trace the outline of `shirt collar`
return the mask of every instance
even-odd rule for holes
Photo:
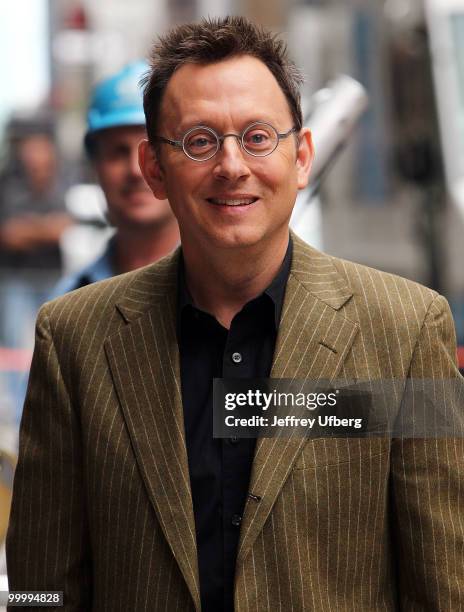
[[[287,282],[291,267],[293,250],[293,241],[291,235],[289,235],[289,240],[285,256],[281,266],[277,274],[271,283],[263,293],[267,295],[271,298],[274,304],[276,330],[279,327],[280,320]]]
[[[281,266],[278,272],[270,284],[261,295],[267,295],[272,301],[274,308],[274,315],[276,330],[279,325],[287,282],[291,267],[293,248],[293,242],[290,234],[285,256]],[[186,283],[184,260],[181,252],[178,271],[178,297],[177,301],[179,318],[182,311],[187,306],[195,307]]]

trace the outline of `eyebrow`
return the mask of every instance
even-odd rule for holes
[[[212,125],[211,118],[208,119],[200,119],[191,121],[181,122],[176,129],[175,132],[176,137],[181,137],[190,129],[197,126],[204,126],[213,129],[219,133],[222,132]],[[262,122],[267,123],[274,126],[274,121],[268,118],[264,118],[262,117],[257,117],[251,118],[244,123],[242,130],[254,123],[258,122]]]
[[[194,127],[202,125],[208,127],[212,127],[208,121],[209,120],[199,119],[198,120],[188,121],[179,123],[175,131],[176,136],[182,136],[190,129]]]

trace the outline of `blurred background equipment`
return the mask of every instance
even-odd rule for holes
[[[304,123],[311,129],[316,155],[312,166],[309,185],[307,189],[299,193],[291,220],[291,228],[304,240],[319,249],[323,248],[321,236],[322,211],[320,199],[318,195],[322,180],[346,145],[357,123],[368,105],[368,98],[365,88],[356,80],[346,75],[340,75],[321,89],[315,92],[304,106],[309,108],[304,117]]]
[[[425,0],[427,26],[430,35],[432,62],[440,126],[442,150],[446,175],[447,187],[453,202],[464,216],[464,2],[460,0]]]
[[[434,88],[440,131],[440,160],[443,164],[446,184],[447,199],[451,204],[439,223],[434,226],[442,229],[442,236],[446,236],[447,251],[448,279],[452,280],[446,291],[455,317],[460,345],[464,345],[464,275],[462,271],[462,238],[464,230],[464,0],[424,0],[425,21],[430,43],[431,68],[433,72]]]
[[[314,94],[310,101],[310,110],[305,120],[305,125],[311,128],[313,143],[317,152],[310,175],[310,189],[314,191],[334,161],[337,156],[346,145],[357,123],[368,106],[368,95],[362,84],[347,75],[340,75]]]
[[[62,275],[69,275],[90,263],[104,251],[107,241],[115,231],[107,225],[106,214],[107,206],[104,194],[100,186],[92,183],[82,183],[71,186],[65,196],[66,209],[76,222],[66,229],[60,237],[60,246],[62,258]]]

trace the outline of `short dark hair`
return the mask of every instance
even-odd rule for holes
[[[154,146],[156,142],[158,121],[162,99],[169,80],[177,69],[188,63],[207,64],[214,63],[235,56],[249,55],[261,60],[268,68],[276,79],[288,102],[296,128],[301,129],[303,121],[301,108],[300,87],[303,82],[302,74],[288,56],[286,44],[274,34],[242,17],[236,16],[228,16],[223,18],[205,18],[201,22],[181,25],[174,28],[166,35],[159,38],[153,46],[150,58],[151,69],[141,83],[144,89],[143,102],[149,142]]]

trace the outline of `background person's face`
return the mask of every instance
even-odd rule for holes
[[[146,179],[159,197],[168,197],[179,223],[183,244],[210,245],[227,248],[253,245],[265,241],[272,243],[278,237],[285,239],[288,231],[288,225],[298,189],[306,186],[312,155],[312,146],[308,130],[302,130],[298,148],[293,135],[283,140],[272,154],[262,158],[252,157],[243,151],[235,138],[227,138],[216,156],[206,162],[198,162],[188,159],[181,150],[161,143],[160,168],[148,146],[142,146],[141,161]],[[220,134],[238,133],[255,121],[269,122],[280,132],[287,132],[293,125],[292,116],[286,99],[273,75],[262,62],[250,56],[242,56],[207,65],[184,64],[171,78],[166,89],[160,112],[160,135],[177,140],[191,127],[203,124],[212,128]]]
[[[96,154],[94,162],[96,172],[107,201],[109,221],[116,227],[124,227],[159,226],[172,219],[172,212],[167,201],[156,199],[142,177],[138,161],[138,144],[146,135],[145,127],[140,126],[113,127],[96,134]]]
[[[57,166],[56,151],[55,146],[51,138],[44,134],[37,134],[25,138],[20,144],[18,150],[18,156],[23,168],[26,178],[32,190],[40,193],[41,192],[51,188],[56,176]]]

